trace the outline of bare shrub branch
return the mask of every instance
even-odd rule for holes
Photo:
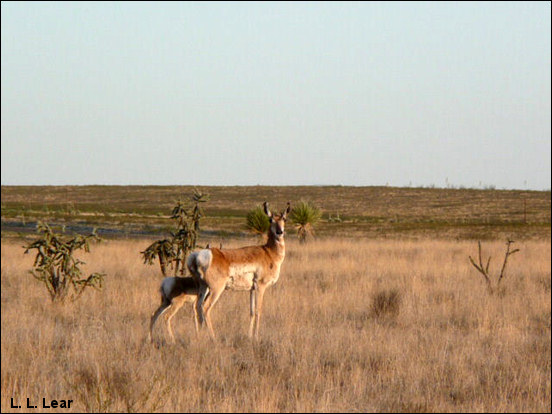
[[[478,240],[478,253],[479,263],[478,265],[470,255],[469,259],[471,263],[484,277],[489,293],[492,294],[496,291],[492,284],[492,279],[489,273],[489,269],[491,258],[489,255],[486,265],[483,265],[482,254],[481,242]],[[496,289],[498,289],[502,280],[504,276],[507,263],[509,257],[519,251],[519,249],[510,250],[511,246],[515,241],[508,239],[507,242],[507,248],[503,264],[498,278],[496,284]]]

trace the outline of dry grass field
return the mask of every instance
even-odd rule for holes
[[[398,240],[326,238],[302,246],[292,238],[287,244],[287,254],[278,283],[267,291],[258,343],[247,339],[249,294],[242,292],[225,292],[213,310],[213,323],[219,339],[213,344],[205,331],[195,338],[191,309],[188,305],[173,320],[177,344],[169,344],[162,322],[156,327],[153,346],[147,340],[149,317],[159,304],[158,286],[161,280],[157,266],[144,266],[138,253],[152,240],[112,240],[94,247],[84,258],[87,272],[98,271],[107,273],[104,290],[86,292],[78,302],[52,306],[45,289],[27,273],[34,258],[23,254],[22,242],[3,239],[1,249],[1,412],[30,411],[10,408],[11,399],[25,408],[26,398],[39,407],[32,412],[82,411],[257,412],[319,411],[438,412],[550,412],[551,397],[551,239],[518,241],[520,252],[510,258],[501,294],[488,295],[482,277],[468,262],[468,255],[477,255],[477,242],[436,239]],[[484,241],[484,254],[492,254],[491,273],[498,274],[505,248],[504,240]],[[71,409],[41,409],[42,399],[73,400]],[[241,240],[228,243],[227,247],[248,243]]]

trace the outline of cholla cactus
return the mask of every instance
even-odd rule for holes
[[[176,256],[172,241],[167,239],[156,241],[149,246],[141,253],[144,259],[144,263],[149,264],[153,264],[156,256],[158,257],[162,274],[166,277],[167,266],[172,263]]]
[[[189,252],[196,248],[198,238],[200,230],[200,220],[204,214],[200,204],[208,201],[209,195],[195,189],[191,199],[195,203],[192,210],[186,209],[183,202],[179,200],[171,212],[171,219],[176,220],[176,228],[171,234],[171,239],[166,239],[157,241],[152,244],[141,253],[144,259],[144,263],[153,264],[155,257],[158,257],[162,274],[167,277],[167,267],[171,267],[174,275],[184,275],[186,270],[184,263]]]
[[[89,240],[101,241],[94,231],[88,236],[77,235],[70,239],[64,240],[61,235],[55,234],[48,224],[39,222],[37,226],[38,233],[42,233],[42,237],[24,247],[26,253],[33,249],[38,250],[33,265],[33,270],[29,271],[36,279],[44,283],[53,302],[63,302],[69,296],[73,301],[81,296],[86,287],[101,288],[105,274],[97,273],[84,277],[79,266],[86,263],[72,256],[74,252],[82,248],[86,253],[90,251]]]

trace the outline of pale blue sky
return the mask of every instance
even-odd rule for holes
[[[138,3],[1,2],[1,185],[40,184],[121,184],[280,185],[340,184],[344,185],[447,186],[550,189],[551,172],[551,3],[294,3]]]

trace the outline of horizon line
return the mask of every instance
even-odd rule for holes
[[[519,188],[515,187],[509,188],[503,187],[499,188],[495,185],[491,184],[484,184],[480,186],[451,185],[441,186],[432,184],[426,185],[400,185],[380,184],[364,185],[342,184],[3,184],[2,182],[1,187],[95,187],[351,187],[355,188],[372,187],[390,188],[411,189],[471,190],[492,191],[529,191],[550,192],[551,188],[538,189],[532,188]]]

